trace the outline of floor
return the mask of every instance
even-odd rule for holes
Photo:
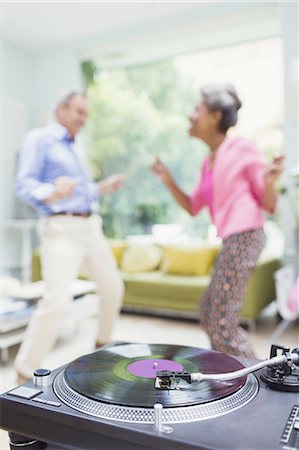
[[[140,342],[174,344],[206,348],[210,348],[208,338],[195,321],[174,319],[122,313],[115,326],[113,340],[120,340],[130,342]],[[56,368],[73,360],[77,357],[88,353],[93,350],[96,327],[96,321],[93,317],[83,321],[70,333],[60,339],[50,355],[45,358],[42,366],[51,369]],[[270,344],[270,337],[277,326],[277,320],[274,308],[270,306],[257,321],[255,331],[249,331],[249,338],[258,357],[263,360],[269,356]],[[16,385],[16,379],[12,364],[17,351],[17,346],[10,348],[8,363],[2,366],[1,375],[1,392],[5,392]],[[297,322],[287,329],[275,343],[293,348],[299,346],[299,327]],[[9,449],[7,433],[0,430],[0,449],[5,450]]]

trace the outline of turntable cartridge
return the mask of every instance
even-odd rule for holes
[[[155,386],[156,388],[163,389],[179,389],[180,380],[184,380],[185,381],[189,384],[191,384],[191,374],[187,372],[178,372],[163,370],[165,371],[157,371],[156,375]]]

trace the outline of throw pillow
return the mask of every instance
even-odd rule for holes
[[[161,252],[158,246],[154,245],[130,245],[125,251],[122,258],[121,265],[121,269],[127,272],[142,272],[149,271],[157,269],[160,263],[161,259]]]
[[[124,241],[118,240],[114,240],[112,239],[108,241],[113,255],[115,259],[118,266],[119,267],[120,267],[123,254],[127,247],[127,245]]]
[[[196,275],[201,276],[208,275],[219,252],[219,246],[205,246],[198,248],[179,247],[169,246],[164,246],[164,254],[162,266],[162,271],[167,274],[192,275]]]

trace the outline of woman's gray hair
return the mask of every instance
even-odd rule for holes
[[[207,85],[202,87],[200,91],[203,102],[207,105],[210,111],[221,111],[222,115],[221,120],[219,124],[219,130],[226,133],[228,129],[236,124],[238,119],[238,110],[241,108],[242,104],[235,89],[233,85],[229,84],[223,85]]]

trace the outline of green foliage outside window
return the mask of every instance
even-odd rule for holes
[[[90,119],[87,126],[86,135],[92,171],[95,179],[100,179],[116,172],[122,172],[128,175],[124,189],[112,194],[105,195],[100,203],[100,212],[102,216],[106,235],[110,237],[123,237],[130,234],[148,233],[153,223],[182,223],[192,235],[205,235],[209,219],[207,214],[203,214],[197,219],[191,218],[176,204],[162,183],[152,173],[149,168],[157,154],[169,166],[177,181],[186,192],[190,192],[198,179],[202,159],[206,153],[206,147],[188,136],[188,116],[199,96],[186,81],[181,79],[174,63],[166,62],[136,68],[105,71],[96,71],[94,64],[87,61],[82,68],[87,87],[87,93],[90,106]]]

